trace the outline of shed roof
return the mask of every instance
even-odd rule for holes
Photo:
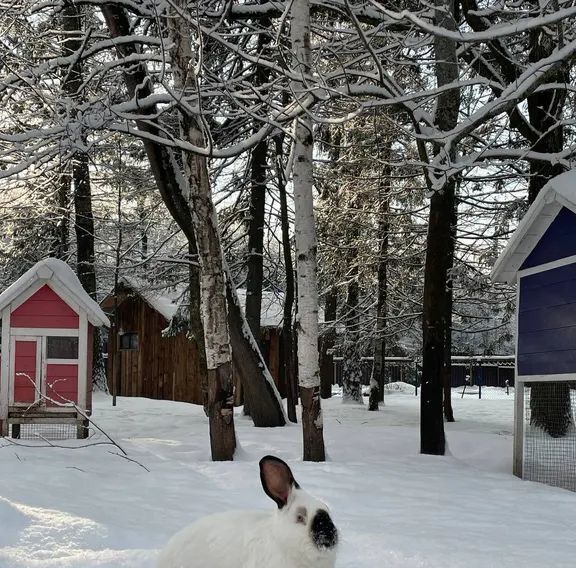
[[[85,291],[73,270],[63,261],[53,258],[48,258],[38,262],[0,294],[0,311],[10,304],[33,285],[38,282],[50,283],[62,296],[65,301],[67,297],[86,311],[88,320],[95,326],[109,326],[110,322],[98,304]]]
[[[168,321],[172,319],[179,307],[187,287],[183,285],[161,288],[153,288],[150,284],[129,276],[123,276],[118,280],[120,284],[135,292],[151,307],[158,312]],[[261,319],[261,327],[281,327],[283,318],[283,294],[270,291],[263,291],[262,296]],[[246,289],[236,289],[242,311],[245,309],[246,299]],[[101,303],[107,306],[112,304],[107,298]]]
[[[563,206],[576,214],[576,170],[571,170],[553,178],[544,186],[522,219],[503,251],[495,262],[491,275],[492,280],[496,281],[512,283],[516,281],[519,269],[538,243],[556,217]]]

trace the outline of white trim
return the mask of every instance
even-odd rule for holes
[[[514,416],[514,429],[513,452],[513,474],[522,479],[524,468],[524,459],[525,453],[524,448],[525,440],[524,431],[525,427],[524,420],[524,406],[525,402],[524,383],[519,381],[515,383]]]
[[[559,175],[551,179],[542,189],[518,225],[504,249],[494,264],[491,274],[492,280],[512,283],[516,281],[519,268],[534,249],[557,216],[563,206],[576,214],[576,175],[574,170]]]
[[[79,329],[59,328],[19,328],[11,327],[11,336],[45,336],[68,337],[78,337],[79,333]]]
[[[79,363],[79,359],[54,358],[49,359],[47,358],[44,360],[46,361],[46,365],[78,365]]]
[[[514,419],[513,464],[513,474],[519,477],[523,476],[523,459],[524,453],[523,449],[524,439],[524,394],[523,385],[519,380],[518,366],[519,336],[519,311],[521,287],[517,286],[516,292],[515,319],[515,373],[514,404]]]
[[[549,375],[522,375],[517,377],[517,381],[522,383],[543,382],[557,382],[561,381],[572,382],[576,382],[576,371],[573,373],[569,373]]]
[[[8,419],[10,371],[10,359],[11,355],[10,340],[10,321],[11,313],[10,306],[7,306],[2,312],[1,328],[2,340],[2,356],[0,366],[0,421],[5,421]],[[7,431],[7,424],[4,422],[2,430]],[[4,431],[0,431],[0,436],[4,435]]]
[[[46,370],[45,358],[46,350],[46,338],[41,336],[37,337],[37,351],[36,356],[37,366],[36,393],[40,395],[38,400],[35,396],[35,402],[39,401],[42,406],[46,406],[46,390],[45,386]]]
[[[572,264],[576,263],[576,254],[571,256],[567,257],[553,261],[540,265],[533,267],[524,269],[518,271],[518,277],[520,278],[547,271],[551,270]]]
[[[87,407],[87,377],[88,371],[87,367],[88,349],[88,319],[85,311],[81,309],[80,316],[80,330],[78,352],[78,368],[77,401],[79,407],[84,411]]]

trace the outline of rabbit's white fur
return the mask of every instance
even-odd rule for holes
[[[157,563],[158,568],[333,568],[335,564],[337,532],[330,518],[326,505],[301,489],[295,482],[287,465],[276,458],[268,458],[285,465],[291,477],[291,484],[286,494],[273,482],[269,486],[261,473],[264,489],[268,495],[278,503],[278,510],[273,512],[247,511],[235,511],[216,514],[203,518],[175,535],[161,554]]]

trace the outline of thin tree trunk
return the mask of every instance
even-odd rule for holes
[[[89,164],[89,157],[84,149],[87,145],[87,135],[80,131],[79,139],[71,142],[82,147],[74,152],[71,161],[75,218],[75,229],[77,252],[77,275],[84,289],[93,299],[97,300],[96,291],[97,287],[95,265],[95,239]],[[81,49],[84,38],[84,8],[71,2],[65,2],[62,9],[62,25],[65,35],[62,43],[64,57],[70,56]],[[82,91],[82,64],[77,60],[69,69],[62,82],[62,88],[65,94],[78,104],[85,100]],[[106,390],[106,375],[100,342],[100,330],[95,327],[93,337],[93,351],[92,374],[94,383],[100,390]],[[67,189],[63,182],[60,190],[64,193]],[[67,232],[68,228],[66,221],[61,228]],[[61,200],[68,199],[62,193]]]
[[[445,351],[450,330],[450,303],[447,285],[454,260],[455,216],[456,212],[455,183],[453,179],[446,179],[442,189],[435,191],[430,200],[430,205],[423,302],[423,353],[421,399],[421,452],[426,454],[445,455],[445,440],[443,416],[443,401],[446,367]],[[455,41],[447,38],[435,36],[434,43],[436,79],[439,87],[456,82],[459,76]],[[457,88],[439,94],[436,105],[435,124],[442,130],[450,130],[457,124],[460,101],[460,93]],[[453,0],[436,0],[435,24],[449,30],[455,30]],[[451,147],[449,154],[452,159],[455,155],[455,149]],[[445,150],[438,145],[435,149],[436,154]]]
[[[188,182],[184,196],[190,211],[201,265],[200,282],[202,314],[208,381],[208,411],[210,430],[211,453],[213,461],[232,460],[236,445],[233,410],[234,398],[232,368],[232,356],[227,318],[226,288],[223,255],[221,247],[216,214],[213,202],[206,158],[189,152],[183,152],[184,169]],[[195,57],[192,51],[193,42],[187,22],[175,9],[168,21],[171,43],[170,54],[175,87],[185,93],[194,89],[196,78],[193,74]],[[196,116],[181,107],[179,115],[181,135],[193,145],[204,146],[206,141]],[[180,2],[177,7],[184,9]]]
[[[267,140],[262,140],[251,150],[251,177],[248,240],[246,291],[246,303],[245,308],[246,318],[255,339],[260,344],[261,333],[260,329],[263,280],[263,251],[266,194],[267,160]],[[268,81],[270,73],[266,67],[257,66],[254,78],[255,86],[259,87]],[[257,52],[260,56],[269,45],[271,37],[263,32],[258,35]],[[272,24],[266,17],[261,24],[264,29],[268,29]]]
[[[373,368],[370,383],[369,410],[374,411],[379,410],[379,402],[384,402],[385,372],[386,337],[387,299],[388,273],[389,239],[390,224],[389,217],[390,208],[391,176],[390,166],[391,142],[387,138],[384,144],[384,156],[385,164],[379,186],[379,241],[380,241],[377,276],[378,284],[376,321]]]
[[[262,344],[261,339],[261,319],[263,280],[263,255],[265,204],[266,198],[267,140],[259,142],[251,151],[251,182],[249,216],[247,266],[245,316],[254,338],[260,349]],[[250,405],[250,397],[244,396],[244,414],[249,416],[251,412]]]
[[[370,385],[369,410],[379,410],[379,402],[384,402],[385,374],[386,334],[387,302],[388,251],[389,238],[388,203],[388,197],[381,210],[380,233],[380,245],[378,267],[378,287],[377,302],[376,325],[376,335],[374,349],[374,361]]]
[[[295,209],[295,231],[298,289],[298,376],[302,405],[304,461],[325,461],[325,452],[320,397],[320,385],[318,351],[318,302],[317,279],[317,245],[313,201],[313,133],[311,121],[306,115],[295,121],[293,178]],[[295,71],[303,76],[310,71],[311,56],[310,17],[309,0],[294,0],[291,6],[291,37]],[[292,90],[297,98],[305,93],[305,79],[293,81]]]
[[[336,341],[336,324],[337,314],[338,292],[337,287],[332,287],[326,294],[325,300],[324,319],[326,328],[321,336],[320,347],[320,365],[321,397],[325,399],[332,397],[332,388],[334,377],[334,357],[333,352]]]
[[[275,137],[276,153],[276,164],[280,206],[283,254],[286,277],[286,285],[283,310],[282,341],[282,367],[284,380],[286,387],[287,411],[288,418],[293,424],[297,422],[296,406],[298,401],[298,391],[296,377],[294,369],[294,337],[292,328],[293,320],[292,316],[294,305],[294,275],[290,237],[286,186],[286,182],[284,174],[283,153],[284,135],[279,135]]]

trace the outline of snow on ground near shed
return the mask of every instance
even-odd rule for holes
[[[387,395],[386,407],[378,413],[368,413],[365,407],[343,405],[338,397],[324,402],[326,440],[330,461],[322,464],[301,462],[301,428],[255,429],[248,419],[237,416],[237,431],[242,447],[235,463],[210,463],[206,419],[201,408],[181,403],[120,398],[115,409],[104,395],[95,396],[95,418],[140,465],[118,456],[118,449],[107,445],[80,447],[86,442],[73,440],[61,443],[74,449],[16,446],[0,442],[0,568],[153,567],[158,549],[182,526],[209,512],[248,507],[273,510],[275,505],[261,492],[257,462],[263,454],[273,453],[290,462],[301,485],[329,503],[342,537],[338,568],[512,568],[573,567],[576,556],[576,494],[516,479],[511,475],[512,429],[512,398],[483,391],[483,399],[454,393],[454,407],[458,422],[446,425],[450,457],[419,456],[418,400],[406,385]],[[90,440],[104,442],[102,435]]]

